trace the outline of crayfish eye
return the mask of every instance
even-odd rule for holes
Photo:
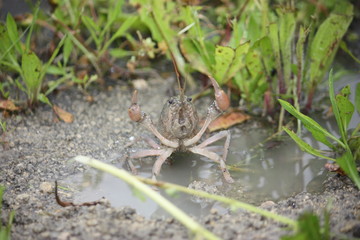
[[[169,99],[168,102],[171,106],[174,102],[174,100],[173,99]]]
[[[187,99],[188,102],[191,102],[192,100],[191,96],[190,98],[189,96]]]

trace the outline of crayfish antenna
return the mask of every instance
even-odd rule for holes
[[[177,80],[179,91],[180,101],[182,102],[184,101],[185,89],[185,81],[181,75],[179,71],[177,63],[175,57],[170,49],[170,52],[173,64],[177,78]]]

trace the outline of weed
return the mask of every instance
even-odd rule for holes
[[[332,107],[340,133],[341,138],[339,139],[322,127],[316,122],[314,120],[298,111],[289,103],[283,100],[279,100],[280,104],[291,114],[301,121],[305,128],[310,131],[313,137],[318,141],[323,143],[338,155],[334,158],[326,156],[319,150],[312,147],[306,143],[292,131],[285,127],[283,128],[298,145],[303,150],[315,156],[333,161],[335,161],[348,176],[352,179],[360,190],[360,179],[358,171],[357,171],[355,162],[359,152],[360,144],[359,137],[357,137],[360,129],[360,123],[357,127],[349,136],[348,131],[348,125],[352,117],[354,110],[354,105],[349,101],[350,90],[350,86],[345,86],[340,93],[335,96],[333,84],[333,76],[331,70],[329,78],[329,94]],[[356,94],[359,95],[359,89]]]
[[[48,61],[44,64],[34,52],[30,50],[29,41],[31,40],[26,40],[25,47],[21,41],[22,36],[18,34],[17,26],[11,14],[7,14],[6,25],[0,25],[0,41],[4,44],[1,44],[0,51],[2,56],[0,60],[0,67],[7,70],[16,72],[20,76],[21,80],[17,79],[11,82],[15,83],[16,87],[26,93],[28,100],[28,105],[32,106],[40,100],[41,101],[49,104],[49,101],[45,95],[40,92],[43,85],[44,78],[49,66],[57,55],[64,42],[65,37],[61,40]],[[35,16],[32,23],[28,28],[29,33],[26,39],[30,39],[31,33],[35,23],[36,18]]]

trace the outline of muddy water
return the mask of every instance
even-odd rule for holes
[[[252,123],[243,126],[232,130],[232,140],[228,157],[227,164],[233,166],[231,173],[236,182],[231,185],[224,182],[217,164],[204,157],[185,153],[174,155],[168,164],[164,164],[159,180],[171,182],[186,186],[190,185],[198,189],[202,189],[212,193],[221,194],[257,205],[268,200],[276,201],[303,191],[321,191],[322,180],[325,176],[323,168],[325,161],[320,159],[316,159],[310,155],[303,153],[290,139],[271,141],[259,145],[270,135],[270,129],[260,128]],[[136,209],[138,213],[146,217],[166,215],[152,200],[136,196],[129,186],[111,175],[95,171],[90,171],[81,176],[75,176],[68,180],[77,189],[74,189],[75,202],[93,201],[102,197],[108,198],[112,205],[116,207],[125,206],[130,206]],[[210,208],[216,208],[221,212],[227,211],[220,206],[222,205],[195,198],[182,194],[172,197],[163,192],[163,195],[190,214],[197,216],[207,215]],[[140,176],[151,177],[151,168],[155,159],[151,157],[134,162]],[[121,156],[114,153],[113,163],[119,167],[123,165],[116,163]],[[313,145],[310,137],[304,138]],[[221,150],[221,141],[218,146]]]
[[[167,181],[185,186],[190,186],[212,193],[219,194],[257,205],[269,200],[276,201],[292,196],[300,192],[321,192],[326,173],[323,166],[326,161],[302,152],[292,140],[286,136],[268,141],[264,141],[273,133],[274,127],[264,126],[261,122],[253,121],[231,129],[232,137],[227,164],[234,167],[230,172],[236,182],[230,185],[224,182],[217,164],[204,157],[185,153],[173,155],[169,163],[163,165],[159,180]],[[74,187],[74,202],[92,201],[104,197],[108,199],[114,207],[129,206],[145,217],[164,216],[168,215],[151,200],[137,194],[122,181],[110,175],[93,170],[82,175],[74,176],[66,181]],[[218,203],[195,198],[184,194],[179,194],[175,196],[169,196],[164,192],[160,193],[189,214],[200,217],[208,214],[211,208],[216,208],[220,213],[228,211]],[[140,176],[151,178],[151,169],[155,159],[151,157],[134,162]],[[337,128],[334,120],[325,120],[317,116],[312,116],[336,136]],[[304,134],[303,139],[312,146],[319,149],[328,149],[314,140],[309,134]],[[120,167],[126,166],[119,160],[124,157],[119,153],[113,153],[112,159],[105,160]],[[353,129],[359,122],[359,117],[356,112],[350,125]],[[357,83],[351,77],[342,83],[351,84]],[[134,145],[132,151],[142,147]],[[218,145],[220,150],[223,143],[219,142]]]

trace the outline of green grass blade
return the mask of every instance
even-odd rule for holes
[[[322,154],[321,153],[320,151],[312,147],[301,139],[292,131],[285,127],[283,127],[283,130],[295,141],[302,151],[304,151],[308,152],[308,153],[318,157],[333,161],[337,161],[335,159],[328,157]]]
[[[104,45],[99,55],[101,56],[103,53],[103,52],[107,50],[112,42],[117,38],[121,36],[125,36],[126,31],[138,20],[138,16],[129,16],[123,23],[120,27],[112,36]]]
[[[294,108],[291,104],[286,101],[279,99],[280,104],[284,107],[287,111],[298,119],[300,119],[303,124],[311,133],[315,139],[323,143],[329,147],[333,149],[334,149],[334,145],[329,142],[327,138],[329,138],[335,141],[341,145],[342,146],[344,146],[344,144],[322,127],[315,121],[309,117],[303,114]]]
[[[334,86],[333,71],[331,68],[329,75],[329,95],[332,106],[333,111],[337,124],[339,128],[340,134],[343,141],[343,142],[347,142],[346,131],[346,130],[341,119],[340,113],[335,96]],[[342,146],[345,150],[345,147],[343,143]]]
[[[115,167],[97,160],[93,159],[83,156],[78,156],[74,159],[79,162],[90,166],[97,169],[104,171],[113,175],[121,179],[133,187],[137,189],[150,198],[172,215],[175,218],[185,226],[193,233],[198,237],[202,237],[208,239],[220,239],[204,228],[178,208],[169,201],[146,185],[124,170]]]
[[[92,39],[95,43],[96,44],[96,48],[99,49],[101,42],[101,41],[98,36],[99,32],[100,32],[100,28],[93,20],[93,19],[86,15],[82,15],[81,18],[82,22],[85,26],[88,32],[89,32]]]
[[[65,40],[67,37],[67,35],[65,35],[58,44],[56,48],[53,52],[50,58],[46,63],[43,68],[40,76],[40,77],[41,82],[46,73],[48,68],[58,54],[65,41]]]

